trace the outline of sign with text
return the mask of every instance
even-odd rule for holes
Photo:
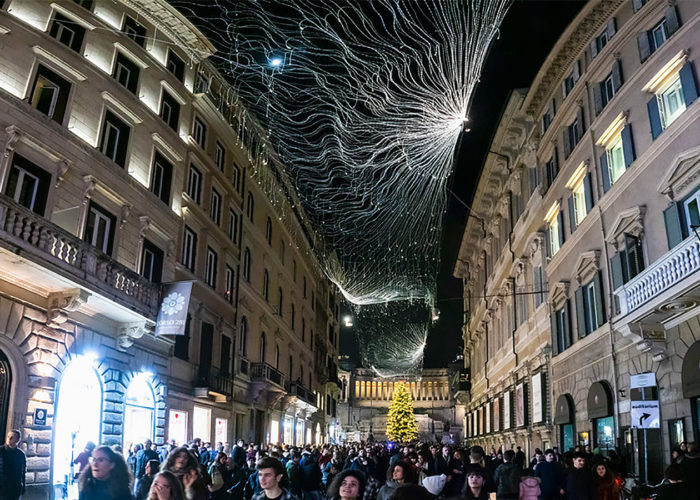
[[[653,387],[657,385],[656,380],[655,373],[651,372],[635,375],[630,375],[630,388],[632,389],[636,388]]]
[[[644,429],[656,429],[660,428],[659,401],[630,401],[630,409],[631,427],[634,427]]]
[[[534,424],[543,421],[543,405],[542,380],[543,376],[542,373],[538,373],[531,377],[532,393],[532,418]]]
[[[155,335],[184,335],[186,327],[189,304],[192,286],[192,281],[176,282],[163,284],[162,289],[162,300],[156,323]]]

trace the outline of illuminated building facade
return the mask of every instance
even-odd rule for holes
[[[467,440],[490,447],[521,445],[531,456],[535,447],[559,446],[563,451],[579,444],[604,450],[617,446],[625,453],[630,469],[658,480],[674,446],[700,438],[698,417],[700,342],[698,295],[698,188],[700,105],[697,98],[700,8],[696,2],[671,3],[659,0],[589,1],[557,42],[529,89],[514,91],[506,106],[479,181],[454,274],[464,280],[465,358],[472,382],[466,409]],[[641,398],[657,409],[645,417],[638,410]]]
[[[337,382],[338,300],[335,288],[323,277],[298,205],[294,210],[266,161],[253,117],[243,126],[239,119],[246,112],[221,98],[231,91],[206,59],[214,53],[214,46],[182,15],[162,0],[79,1],[0,0],[0,6],[0,307],[0,430],[21,428],[28,461],[28,494],[60,498],[73,493],[71,460],[88,442],[128,445],[149,438],[159,444],[171,439],[181,443],[197,437],[207,441],[323,442],[331,438],[339,390]],[[169,338],[154,336],[154,323],[160,304],[160,283],[194,281],[185,335]]]

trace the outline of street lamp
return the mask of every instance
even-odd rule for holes
[[[353,325],[352,317],[349,315],[345,315],[343,319],[345,328],[346,327],[352,327]]]

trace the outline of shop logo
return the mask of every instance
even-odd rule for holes
[[[185,301],[186,300],[184,296],[176,292],[173,292],[166,297],[163,301],[161,309],[164,314],[170,316],[174,315],[178,313],[183,309]]]

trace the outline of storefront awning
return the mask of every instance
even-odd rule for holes
[[[589,390],[587,400],[588,417],[590,419],[606,417],[612,415],[612,396],[607,382],[602,381],[593,383]]]
[[[558,396],[555,409],[554,422],[555,425],[564,425],[573,423],[574,419],[574,406],[572,396],[566,394]]]
[[[691,398],[700,396],[700,341],[696,341],[688,350],[683,360],[682,367],[682,389],[684,398]]]

